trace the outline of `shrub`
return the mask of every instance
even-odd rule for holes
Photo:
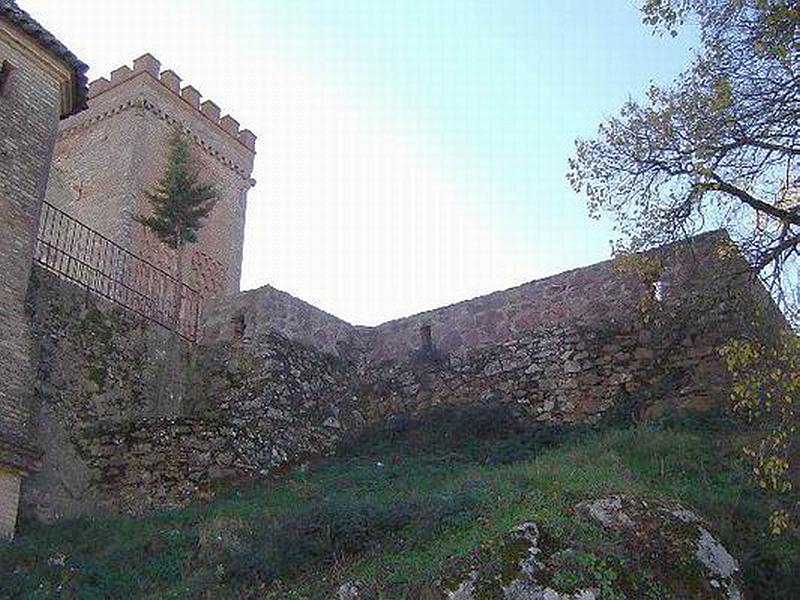
[[[379,426],[343,443],[340,449],[340,456],[375,456],[391,454],[424,455],[435,459],[444,456],[494,464],[514,462],[530,458],[545,448],[551,448],[576,439],[589,430],[589,426],[550,425],[527,422],[515,407],[504,405],[468,405],[437,407],[423,413],[412,415],[395,415]]]
[[[433,538],[436,534],[477,516],[481,506],[476,494],[464,490],[450,494],[433,494],[423,497],[411,496],[393,504],[386,504],[379,496],[356,502],[340,501],[320,503],[304,510],[273,521],[254,534],[244,550],[228,552],[225,571],[230,579],[269,581],[294,574],[311,566],[329,563],[345,555],[356,554],[377,546],[385,549],[398,541],[405,530],[414,530],[414,539]]]

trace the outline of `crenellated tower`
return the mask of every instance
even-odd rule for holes
[[[101,78],[89,83],[88,109],[61,122],[47,193],[47,200],[124,247],[171,273],[175,271],[174,254],[162,246],[156,238],[135,220],[135,216],[149,212],[146,192],[153,189],[166,167],[172,130],[178,125],[194,141],[192,155],[203,180],[216,186],[220,196],[196,244],[189,246],[186,262],[186,283],[199,290],[206,300],[239,291],[247,192],[255,183],[251,178],[255,153],[256,136],[247,129],[241,130],[238,122],[230,115],[221,116],[220,108],[211,100],[202,101],[201,92],[189,85],[181,87],[181,78],[172,70],[161,70],[160,62],[149,53],[133,61],[133,68],[124,65],[111,73],[110,78]]]

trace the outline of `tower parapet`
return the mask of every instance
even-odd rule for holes
[[[177,126],[193,141],[192,154],[203,181],[215,185],[219,199],[196,243],[189,247],[187,284],[197,288],[206,299],[232,293],[239,290],[247,190],[255,184],[251,177],[255,153],[256,136],[248,129],[242,129],[238,120],[222,111],[213,100],[203,98],[199,90],[184,83],[176,71],[162,68],[160,61],[149,53],[89,83],[88,110],[62,122],[48,192],[48,200],[120,244],[171,273],[175,271],[174,255],[136,221],[135,217],[149,212],[146,193],[154,188],[166,168],[171,133]]]
[[[240,124],[230,115],[221,116],[221,110],[217,104],[208,98],[201,103],[202,95],[197,89],[189,85],[181,87],[182,78],[172,69],[161,71],[161,62],[150,54],[146,53],[133,61],[133,68],[124,65],[111,72],[110,79],[101,77],[89,83],[88,99],[91,100],[112,88],[125,82],[142,73],[147,73],[162,84],[175,95],[180,97],[205,116],[210,121],[217,124],[248,149],[254,152],[256,136],[249,129],[239,130]]]

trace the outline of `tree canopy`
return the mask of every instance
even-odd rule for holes
[[[191,158],[189,144],[183,132],[176,128],[170,143],[170,151],[166,170],[153,191],[146,194],[153,212],[147,217],[139,217],[139,221],[159,237],[161,241],[173,249],[179,249],[186,243],[193,243],[197,241],[197,235],[215,204],[218,195],[214,186],[200,182],[198,172],[194,167]]]
[[[700,46],[689,67],[669,86],[652,85],[643,101],[628,100],[617,115],[602,123],[594,139],[577,139],[575,155],[570,159],[568,178],[575,191],[586,195],[591,216],[611,215],[620,237],[618,243],[632,250],[681,239],[707,228],[726,227],[789,316],[797,318],[798,298],[797,284],[800,261],[800,132],[800,75],[797,61],[800,50],[800,2],[796,0],[642,0],[643,21],[658,34],[676,35],[684,20],[695,19],[700,29]]]

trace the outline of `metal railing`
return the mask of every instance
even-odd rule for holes
[[[192,341],[197,339],[201,301],[198,291],[180,282],[170,274],[119,245],[51,204],[43,202],[34,256],[34,260],[47,269],[91,291],[167,328]]]

